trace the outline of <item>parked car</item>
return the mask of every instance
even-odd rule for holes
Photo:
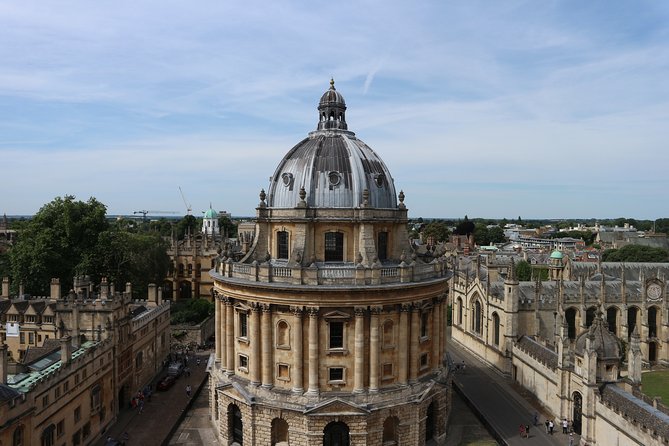
[[[176,381],[176,377],[175,376],[167,375],[160,380],[157,385],[157,389],[160,390],[164,391],[169,389],[169,388],[173,386]]]
[[[168,366],[168,375],[178,377],[182,374],[184,370],[184,366],[183,363],[179,362],[174,362]]]

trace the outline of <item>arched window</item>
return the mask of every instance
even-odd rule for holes
[[[463,302],[461,298],[458,298],[457,305],[458,316],[457,317],[457,323],[458,325],[462,325],[463,321]]]
[[[382,446],[394,446],[398,444],[399,438],[399,418],[392,416],[385,419],[383,426]]]
[[[239,443],[239,445],[243,445],[243,430],[242,415],[240,410],[238,406],[234,404],[230,404],[228,407],[228,438],[235,442]]]
[[[277,239],[277,259],[289,259],[289,253],[288,232],[286,231],[278,231],[276,241]]]
[[[179,276],[183,276],[184,274],[184,266],[183,264],[179,264],[178,267],[178,272]]]
[[[271,425],[271,445],[287,445],[289,440],[288,439],[288,429],[289,427],[287,421],[281,418],[273,418]]]
[[[607,312],[606,315],[608,328],[611,333],[616,334],[617,334],[617,327],[618,323],[617,316],[617,308],[614,306],[607,308]]]
[[[326,232],[325,235],[325,262],[342,262],[344,258],[344,237],[343,233],[339,232]]]
[[[20,426],[16,427],[13,434],[12,445],[13,446],[24,446],[24,426]]]
[[[282,320],[277,323],[277,332],[276,336],[277,342],[277,347],[282,348],[290,348],[290,330],[289,326],[287,322]]]
[[[574,308],[570,308],[565,311],[565,319],[568,326],[568,338],[571,340],[575,340],[576,336],[576,316],[577,310]]]
[[[340,421],[332,422],[327,425],[324,430],[324,434],[323,443],[324,446],[350,446],[349,429],[347,425]]]
[[[573,404],[573,410],[572,417],[573,429],[576,434],[580,435],[582,426],[582,395],[578,392],[574,392],[572,396]]]
[[[652,364],[656,362],[657,360],[657,343],[654,341],[650,341],[648,344],[648,358],[650,363]]]
[[[648,337],[651,338],[657,337],[657,317],[658,313],[657,311],[657,307],[653,306],[648,308],[647,318],[648,332]]]
[[[482,334],[482,307],[480,302],[477,299],[474,303],[472,310],[472,316],[471,329],[478,334]]]
[[[632,307],[628,308],[628,341],[629,339],[633,333],[636,326],[637,326],[638,320],[639,309],[636,307]]]
[[[53,446],[54,444],[55,438],[54,432],[55,434],[55,427],[53,423],[43,430],[41,437],[41,446]]]
[[[500,340],[500,320],[499,316],[495,311],[492,315],[493,325],[493,341],[494,345],[499,346]]]
[[[427,409],[425,421],[426,425],[425,426],[425,441],[426,443],[433,439],[435,434],[436,416],[436,411],[435,404],[436,403],[432,402]]]
[[[597,309],[596,307],[591,307],[586,310],[586,327],[588,327],[589,328],[592,324],[596,315]]]

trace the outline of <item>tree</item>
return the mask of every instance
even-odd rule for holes
[[[191,215],[185,215],[177,224],[177,237],[179,240],[184,239],[187,232],[194,234],[197,232],[199,227],[197,218]]]
[[[235,238],[237,235],[237,226],[229,217],[223,216],[218,219],[220,233],[225,236],[229,238]]]
[[[107,229],[109,225],[106,219],[106,207],[94,198],[90,198],[87,202],[76,201],[74,196],[58,197],[42,207],[26,225],[10,252],[10,258],[13,281],[13,288],[16,293],[19,282],[24,284],[25,293],[47,295],[51,278],[59,278],[66,287],[71,286],[73,276],[86,273],[84,261],[96,246],[99,234]]]
[[[424,242],[429,238],[433,238],[435,242],[444,242],[448,241],[450,235],[450,231],[448,227],[444,222],[440,221],[433,221],[426,225],[422,232]]]
[[[488,230],[487,226],[483,223],[475,223],[474,236],[475,243],[481,246],[488,246],[490,243],[488,234]]]
[[[469,221],[468,217],[469,216],[465,215],[464,220],[458,223],[454,232],[455,234],[462,235],[466,235],[468,236],[474,232],[475,228],[475,226],[473,222]]]
[[[500,226],[495,226],[488,228],[488,237],[490,242],[495,243],[502,243],[506,241],[506,237],[503,230]]]
[[[519,281],[527,281],[531,280],[532,274],[532,269],[530,263],[524,260],[521,260],[516,264],[515,269],[516,276]]]
[[[619,249],[607,249],[602,254],[602,261],[621,262],[669,262],[669,250],[661,248],[657,248],[638,245],[627,245]]]

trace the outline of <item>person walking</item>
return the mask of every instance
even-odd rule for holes
[[[553,421],[551,419],[549,422],[549,434],[552,435],[553,435],[554,425]]]
[[[525,437],[525,427],[522,423],[519,427],[519,433],[521,438]]]
[[[186,393],[189,398],[191,397],[191,394],[192,390],[190,385],[189,383],[186,387]]]
[[[562,426],[563,434],[568,434],[568,422],[566,418],[563,418],[562,422]]]
[[[533,417],[533,425],[536,426],[538,425],[538,421],[539,417],[538,416],[538,412],[535,411]]]
[[[572,431],[570,434],[569,432],[569,446],[574,446],[574,435]]]
[[[544,424],[545,424],[546,435],[547,434],[549,434],[549,421],[547,418]]]
[[[528,424],[529,425],[525,425],[525,432],[526,438],[529,438],[530,436],[530,425]]]

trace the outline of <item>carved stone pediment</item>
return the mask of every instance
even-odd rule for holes
[[[323,416],[321,415],[334,416],[336,415],[343,416],[367,415],[371,412],[366,408],[346,401],[338,398],[334,398],[325,401],[305,411],[305,414],[313,416]]]

